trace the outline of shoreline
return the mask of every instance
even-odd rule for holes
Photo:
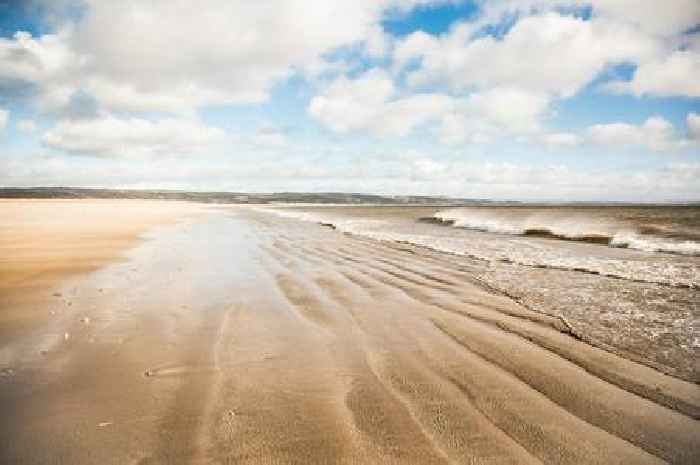
[[[574,327],[578,336],[595,346],[689,382],[700,383],[700,364],[694,363],[698,334],[691,331],[698,315],[692,305],[700,305],[697,295],[697,277],[686,276],[687,282],[678,282],[652,277],[650,270],[678,265],[698,268],[697,257],[681,256],[677,258],[633,250],[601,248],[597,245],[571,241],[553,242],[545,239],[476,232],[460,228],[446,229],[420,221],[431,208],[397,209],[387,215],[378,216],[369,207],[352,213],[346,208],[320,208],[286,209],[261,207],[260,210],[333,229],[366,240],[383,242],[406,248],[424,250],[456,263],[472,264],[473,276],[494,292],[503,294],[533,311],[564,318],[570,327]],[[490,247],[496,241],[513,241],[514,247],[547,247],[551,250],[571,251],[578,256],[602,254],[603,262],[610,257],[621,265],[628,259],[635,260],[648,256],[664,261],[636,276],[620,267],[593,264],[568,260],[532,262],[526,253],[522,258],[503,256],[469,246],[463,247],[460,241],[481,240],[481,234],[492,238],[483,243]],[[619,295],[637,295],[637,301],[622,301],[623,305],[638,307],[637,314],[642,316],[646,310],[658,320],[640,321],[616,309],[614,303]],[[610,294],[609,301],[591,301],[585,293],[578,296],[573,291],[578,286]],[[647,291],[669,304],[660,308],[646,308],[643,304]],[[654,331],[665,331],[674,339],[669,349],[666,342],[656,343]],[[625,336],[619,336],[609,327],[611,315],[626,330]],[[386,219],[394,222],[387,226],[379,223]],[[673,302],[684,303],[675,309]],[[551,289],[559,294],[552,296]]]
[[[0,459],[9,463],[218,463],[451,463],[467,461],[499,463],[691,463],[700,451],[700,394],[698,387],[571,338],[557,318],[533,311],[503,295],[494,294],[475,281],[468,264],[441,259],[439,253],[350,236],[335,230],[238,207],[221,207],[153,231],[117,261],[65,282],[71,304],[46,325],[37,323],[32,333],[1,346],[0,408],[7,413],[0,422]]]
[[[561,332],[570,336],[591,346],[605,351],[636,363],[642,364],[663,374],[677,379],[681,381],[692,383],[700,386],[700,380],[695,377],[679,373],[673,368],[624,350],[594,338],[577,328],[562,314],[551,313],[539,308],[529,305],[521,298],[505,290],[475,277],[485,289],[495,294],[502,295],[533,312],[554,318],[559,319],[564,327]],[[480,257],[462,254],[434,248],[424,245],[403,241],[395,241],[369,238],[360,234],[355,234],[351,232],[343,233],[364,240],[384,242],[408,246],[440,255],[452,256],[458,258],[466,258],[485,262],[489,261]],[[613,276],[609,276],[578,270],[574,271],[617,279],[625,279]],[[664,285],[666,284],[650,281],[636,281],[642,283]],[[695,289],[692,287],[680,285],[670,287],[677,287],[683,289]],[[552,270],[571,271],[570,269],[551,267]],[[320,222],[318,226],[327,226]],[[530,266],[521,264],[516,264],[522,266]]]

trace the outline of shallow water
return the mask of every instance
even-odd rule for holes
[[[608,345],[671,373],[698,380],[700,352],[700,209],[696,207],[564,207],[471,207],[467,208],[389,207],[278,207],[273,209],[279,215],[331,225],[341,231],[378,240],[417,245],[446,253],[445,260],[463,257],[474,261],[474,273],[485,282],[536,310],[565,316],[587,337],[601,344]]]

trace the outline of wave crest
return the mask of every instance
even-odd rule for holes
[[[531,215],[526,215],[516,212],[503,212],[449,209],[435,213],[433,217],[421,219],[421,221],[484,232],[545,238],[550,239],[593,243],[618,248],[626,248],[649,252],[656,252],[695,256],[700,256],[700,241],[673,239],[649,233],[654,229],[637,227],[623,221],[602,220],[583,215],[562,216],[557,214],[540,213]]]

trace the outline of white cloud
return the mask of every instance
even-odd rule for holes
[[[252,2],[247,0],[208,0],[205,5],[194,6],[189,2],[165,0],[141,1],[81,0],[81,15],[71,15],[61,27],[60,33],[33,38],[27,33],[18,33],[13,40],[0,39],[0,84],[31,87],[41,105],[56,108],[64,104],[79,90],[93,95],[101,104],[116,110],[185,112],[207,105],[258,103],[268,99],[272,87],[296,72],[311,68],[322,69],[325,54],[341,47],[364,43],[368,53],[378,57],[387,52],[390,45],[380,26],[383,15],[389,8],[409,9],[415,5],[437,3],[448,0],[295,0]]]
[[[700,3],[696,0],[665,0],[661,3],[657,0],[590,0],[596,16],[606,17],[618,21],[628,22],[652,34],[668,36],[685,32],[700,23]],[[587,3],[585,0],[579,3]]]
[[[589,140],[594,143],[611,147],[626,148],[643,146],[653,151],[660,152],[677,150],[689,146],[690,142],[686,139],[680,137],[671,123],[662,117],[655,116],[647,119],[642,125],[636,125],[622,122],[594,125],[588,128],[587,133]]]
[[[438,178],[443,176],[449,166],[445,163],[431,159],[431,158],[426,157],[417,159],[412,162],[412,167],[413,171],[412,175],[412,179],[426,179],[426,180]]]
[[[680,34],[691,29],[700,22],[700,4],[695,0],[665,0],[661,3],[657,0],[479,0],[482,10],[482,18],[481,23],[495,23],[507,16],[519,15],[556,10],[560,8],[578,8],[591,6],[593,18],[600,18],[630,25],[651,35],[664,36],[670,36]]]
[[[550,106],[556,98],[567,98],[576,94],[610,66],[621,63],[639,63],[663,56],[664,44],[640,29],[638,25],[625,23],[611,13],[597,15],[589,21],[553,11],[553,6],[571,2],[498,2],[485,5],[485,17],[473,23],[461,23],[442,36],[431,36],[419,30],[398,42],[394,49],[393,73],[397,75],[406,68],[406,81],[413,87],[445,84],[454,93],[461,96],[454,99],[460,103],[442,117],[442,125],[436,131],[442,143],[455,144],[486,142],[505,136],[523,136],[550,149],[570,148],[582,144],[582,137],[574,134],[549,134],[544,123],[550,113]],[[508,11],[520,11],[523,15],[502,38],[477,34],[482,26],[500,22]]]
[[[466,143],[475,144],[483,144],[491,141],[492,128],[488,125],[481,121],[468,118],[464,113],[454,111],[446,114],[442,117],[440,126],[436,129],[436,133],[440,142],[446,145],[462,145]]]
[[[436,94],[415,94],[404,97],[386,104],[376,123],[376,127],[375,132],[380,135],[386,135],[407,136],[414,128],[434,120],[454,106],[454,100],[446,95]]]
[[[9,117],[10,112],[8,110],[0,109],[0,131],[4,130],[7,124]]]
[[[23,81],[32,83],[60,79],[65,71],[74,65],[78,58],[73,53],[67,46],[65,33],[57,34],[46,34],[39,38],[34,38],[27,32],[18,31],[14,34],[12,39],[0,38],[0,61],[3,65],[0,69],[0,77],[4,83]]]
[[[506,137],[530,135],[538,134],[543,131],[543,120],[547,115],[550,99],[546,94],[529,92],[513,87],[497,87],[479,92],[474,92],[464,98],[454,99],[454,104],[450,110],[442,116],[440,126],[437,130],[438,137],[441,142],[448,145],[460,145],[466,143],[486,143]]]
[[[481,17],[475,21],[462,23],[443,36],[437,37],[418,31],[396,44],[394,55],[395,72],[411,61],[419,61],[418,69],[408,71],[408,82],[415,86],[443,83],[458,91],[466,89],[516,85],[521,88],[565,98],[576,94],[611,65],[626,63],[637,65],[632,81],[610,83],[603,87],[618,92],[628,92],[638,96],[653,95],[699,97],[700,89],[696,76],[700,75],[700,34],[689,36],[681,34],[700,24],[700,2],[693,0],[671,0],[662,4],[654,0],[505,0],[483,3]],[[486,25],[504,27],[516,16],[520,17],[502,39],[477,34]],[[585,20],[557,12],[558,7],[583,7],[589,5],[593,7],[591,20]]]
[[[365,46],[365,50],[369,57],[374,58],[384,58],[393,46],[393,37],[385,32],[381,26],[378,25],[370,29],[364,44]]]
[[[688,128],[688,133],[690,138],[696,141],[700,142],[700,114],[692,112],[687,115],[686,121]]]
[[[572,148],[581,145],[583,142],[583,137],[577,134],[565,132],[555,133],[545,134],[542,138],[542,143],[548,148],[552,150]]]
[[[331,83],[325,91],[311,100],[308,111],[313,118],[338,133],[358,131],[369,132],[378,136],[405,136],[418,126],[427,123],[436,123],[435,133],[439,141],[446,145],[484,144],[510,137],[524,136],[527,140],[553,150],[569,149],[581,145],[585,138],[572,133],[547,133],[543,123],[548,116],[550,99],[546,94],[537,94],[510,87],[488,89],[482,92],[474,92],[465,97],[457,98],[441,94],[418,94],[394,98],[398,92],[389,75],[383,71],[375,69],[353,80],[343,76]],[[649,142],[657,150],[675,147],[670,138],[650,137]],[[592,134],[599,135],[596,142],[609,144],[613,141],[611,136],[606,141],[602,129],[591,129]],[[617,137],[618,146],[638,143],[639,139]],[[653,119],[648,126],[653,126]]]
[[[418,69],[409,72],[407,80],[415,86],[436,83],[445,83],[455,91],[500,86],[515,87],[537,93],[547,93],[562,97],[573,96],[609,65],[626,62],[637,62],[643,58],[657,55],[658,43],[631,27],[601,19],[590,21],[550,12],[520,19],[502,39],[486,36],[473,38],[474,26],[468,23],[458,26],[445,36],[431,37],[421,32],[413,34],[397,45],[395,55],[398,65],[414,59],[421,60]]]
[[[308,108],[309,114],[335,131],[341,133],[359,129],[366,129],[377,117],[382,107],[395,92],[394,84],[390,77],[382,71],[376,69],[368,72],[353,81],[342,75],[329,85],[322,94],[315,97],[310,101]]]
[[[638,96],[652,95],[665,96],[679,96],[700,97],[700,53],[692,50],[678,50],[667,56],[656,60],[643,63],[635,70],[633,77],[630,81],[619,81],[611,83],[606,87],[616,92],[628,92]]]
[[[17,125],[16,125],[18,130],[25,133],[32,133],[36,131],[37,127],[37,126],[34,120],[27,119],[24,119],[17,121]]]
[[[354,131],[367,131],[379,136],[405,136],[418,126],[436,118],[447,111],[453,104],[453,100],[448,96],[436,94],[416,94],[405,97],[393,98],[397,91],[390,76],[382,70],[374,69],[355,79],[342,76],[331,83],[321,94],[314,97],[309,104],[308,111],[310,116],[336,132],[343,133]]]
[[[163,119],[155,122],[138,118],[121,119],[111,116],[103,118],[91,120],[69,120],[60,122],[43,136],[43,143],[48,147],[72,153],[106,157],[191,154],[203,151],[224,140],[225,135],[221,129],[205,126],[198,122],[184,119]]]
[[[42,106],[52,109],[66,103],[75,89],[75,77],[81,68],[83,60],[72,51],[67,43],[68,31],[63,31],[57,34],[47,34],[35,39],[27,32],[16,32],[12,39],[0,38],[0,93],[13,97],[17,95],[33,95]]]
[[[402,40],[397,42],[394,50],[393,57],[394,65],[397,71],[406,64],[413,60],[428,56],[440,51],[440,39],[421,30],[412,33]],[[463,31],[466,26],[462,25],[453,32],[455,36],[458,31]]]
[[[605,0],[601,2],[604,15],[606,11],[612,12],[618,20],[632,22],[654,36],[662,52],[655,55],[651,55],[641,59],[630,81],[613,81],[604,86],[609,90],[620,93],[630,93],[638,97],[649,96],[677,96],[700,97],[700,83],[697,77],[700,73],[700,33],[681,34],[700,24],[700,2],[693,0],[675,0],[663,3],[663,8],[659,8],[659,3],[648,0],[640,2],[625,0],[618,2]]]
[[[471,94],[467,100],[468,110],[476,117],[483,118],[509,133],[519,134],[536,132],[540,130],[540,121],[548,109],[550,100],[546,94],[542,93],[528,92],[516,87],[496,87],[484,91]]]
[[[383,70],[373,69],[354,79],[341,76],[310,101],[308,112],[313,118],[338,133],[346,133],[354,131],[367,131],[379,136],[405,136],[417,127],[430,122],[439,122],[438,134],[441,141],[447,144],[460,144],[466,141],[485,142],[493,136],[530,134],[541,131],[541,121],[547,113],[550,99],[546,94],[529,92],[513,87],[500,87],[472,93],[466,97],[458,98],[443,94],[431,93],[420,93],[404,96],[399,95],[390,75]]]

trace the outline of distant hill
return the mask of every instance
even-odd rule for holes
[[[60,187],[32,187],[28,188],[0,188],[0,198],[53,199],[145,199],[176,200],[209,203],[220,203],[239,204],[252,203],[256,204],[265,203],[302,203],[325,204],[374,204],[397,205],[447,205],[486,204],[503,203],[477,199],[459,199],[435,196],[387,196],[353,193],[302,193],[288,192],[259,194],[228,192],[199,192],[168,190],[134,190],[112,189],[95,189]]]

